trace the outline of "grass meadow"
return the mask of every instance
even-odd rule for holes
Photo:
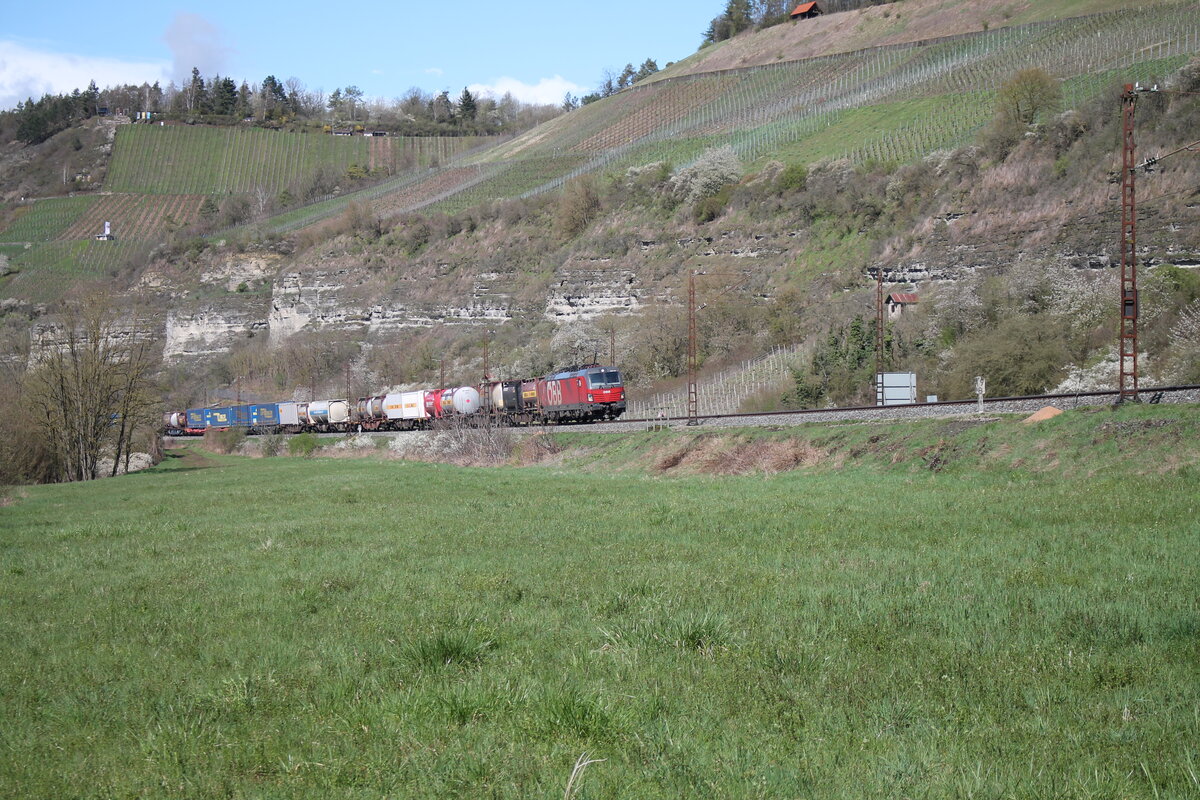
[[[476,468],[382,460],[223,457],[177,450],[155,470],[95,483],[11,489],[0,512],[0,794],[9,797],[282,797],[1179,798],[1200,796],[1200,476],[1194,466],[1157,472],[1122,460],[1120,440],[1094,448],[1111,468],[1085,471],[1024,469],[1008,464],[938,471],[877,461],[769,475],[664,477],[643,469]],[[584,753],[592,763],[570,776]]]

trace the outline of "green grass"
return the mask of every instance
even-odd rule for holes
[[[172,458],[154,471],[97,483],[16,489],[0,512],[0,675],[5,723],[0,729],[0,785],[8,797],[560,797],[580,753],[605,760],[587,767],[577,797],[1183,797],[1196,795],[1200,738],[1200,563],[1196,558],[1200,478],[1194,466],[1162,471],[1163,458],[1194,447],[1195,411],[1133,410],[1130,414],[1066,415],[1041,427],[919,427],[909,444],[952,439],[974,454],[941,471],[880,457],[772,476],[656,478],[641,470],[572,472],[549,468],[481,470],[374,460]],[[1022,453],[1044,438],[1063,450],[1082,430],[1105,440],[1075,443],[1091,474],[987,462],[975,453],[980,437],[1007,435]],[[904,426],[826,426],[805,430],[808,438],[865,448],[880,433],[901,440]],[[631,455],[683,440],[671,433],[610,439]]]

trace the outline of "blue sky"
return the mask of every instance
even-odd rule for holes
[[[310,89],[326,91],[356,84],[368,98],[396,98],[413,86],[432,92],[447,90],[456,98],[465,85],[502,94],[506,88],[522,100],[558,103],[567,91],[579,95],[595,89],[606,68],[618,73],[625,63],[654,58],[660,67],[694,53],[710,20],[723,9],[723,0],[641,2],[620,0],[574,6],[543,0],[502,4],[301,2],[286,4],[208,0],[202,4],[152,3],[4,2],[0,17],[0,108],[10,108],[27,97],[85,87],[89,78],[101,85],[177,80],[196,66],[207,76],[217,73],[255,84],[271,73],[281,80],[296,76]]]

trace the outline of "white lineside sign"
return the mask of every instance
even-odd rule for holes
[[[916,383],[916,373],[906,372],[908,373],[876,373],[876,405],[883,406],[913,404],[917,402]]]

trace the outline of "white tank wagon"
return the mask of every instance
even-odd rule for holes
[[[320,430],[325,431],[331,430],[338,426],[344,425],[350,421],[350,403],[345,400],[322,400],[311,402],[308,406],[308,414],[309,424],[315,426]]]
[[[465,386],[452,389],[444,389],[441,394],[441,402],[442,416],[450,415],[459,416],[469,416],[479,412],[481,405],[480,392],[474,387]]]

